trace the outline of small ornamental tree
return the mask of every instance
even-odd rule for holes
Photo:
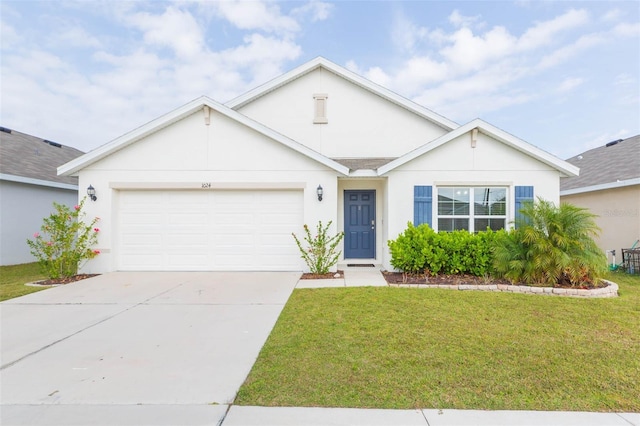
[[[76,274],[80,264],[98,255],[100,251],[90,248],[97,244],[99,228],[95,226],[99,219],[97,217],[88,223],[84,221],[85,214],[82,210],[86,197],[73,210],[68,207],[54,202],[55,211],[49,217],[45,218],[39,232],[34,233],[33,238],[27,240],[32,255],[37,258],[43,273],[51,279],[67,278]]]
[[[293,232],[292,235],[301,253],[301,256],[305,261],[311,273],[318,274],[324,274],[328,273],[330,268],[336,264],[339,258],[341,251],[336,252],[336,248],[344,236],[343,232],[338,233],[332,237],[328,237],[328,231],[332,223],[330,220],[324,227],[319,220],[317,227],[317,232],[314,238],[307,225],[304,225],[305,236],[304,240],[309,247],[303,247],[301,242]]]

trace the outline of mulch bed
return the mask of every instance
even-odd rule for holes
[[[420,284],[443,285],[458,285],[462,284],[475,285],[503,284],[510,285],[529,285],[527,284],[515,284],[507,280],[494,278],[486,279],[483,277],[468,275],[444,275],[444,274],[426,277],[424,274],[407,274],[406,279],[404,281],[402,272],[382,272],[388,284]],[[581,286],[577,286],[573,287],[567,283],[553,285],[554,288],[592,289],[607,287],[606,283],[600,281],[595,285],[591,283],[586,283]]]
[[[50,286],[55,285],[61,285],[70,283],[82,280],[93,277],[100,274],[78,274],[73,276],[69,277],[54,279],[49,279],[36,282],[32,284],[45,286],[50,285]]]
[[[308,280],[313,279],[339,279],[344,278],[344,273],[341,269],[336,272],[330,272],[326,274],[321,274],[303,273],[300,279]]]

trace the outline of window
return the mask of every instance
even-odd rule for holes
[[[441,187],[437,189],[438,197],[438,213],[437,222],[439,231],[467,230],[471,232],[483,231],[487,229],[498,230],[506,227],[506,197],[507,189],[503,187]]]
[[[326,106],[328,95],[326,94],[313,94],[315,111],[314,114],[314,124],[324,124],[328,123],[327,114],[327,104]]]

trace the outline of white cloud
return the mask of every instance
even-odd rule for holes
[[[621,15],[622,17],[622,13],[620,9],[613,9],[604,14],[601,19],[605,21],[612,21],[617,20]]]
[[[551,43],[561,32],[586,24],[589,19],[588,13],[583,10],[578,10],[572,9],[567,12],[551,20],[540,22],[529,29],[520,37],[518,45],[519,49],[524,50],[530,50]]]
[[[313,22],[322,21],[327,19],[333,10],[334,6],[333,4],[320,1],[311,1],[303,6],[296,8],[291,11],[291,15],[302,18],[310,14],[310,21]]]
[[[467,27],[480,22],[481,17],[480,15],[472,16],[464,16],[456,9],[449,15],[448,19],[450,23],[457,27]]]
[[[556,66],[565,61],[582,53],[583,51],[602,43],[606,42],[606,37],[602,34],[595,33],[593,34],[589,34],[582,36],[572,43],[564,46],[543,57],[538,64],[538,68],[542,70]]]
[[[512,52],[516,42],[516,38],[510,34],[504,27],[495,27],[482,35],[478,36],[474,35],[470,29],[465,27],[458,30],[448,38],[453,43],[439,51],[445,59],[455,67],[462,71],[475,70],[482,68],[488,62],[494,59],[507,56],[511,52]]]
[[[394,16],[391,33],[391,37],[396,47],[402,51],[413,52],[416,45],[428,36],[428,28],[417,26],[411,21],[401,12],[397,12]]]
[[[21,42],[21,38],[13,27],[7,23],[3,20],[0,20],[0,38],[2,42],[3,47],[7,48],[15,46]]]
[[[364,73],[359,67],[355,61],[354,60],[350,60],[345,64],[345,68],[357,74],[363,75]]]
[[[227,0],[229,1],[218,1],[210,3],[215,9],[218,15],[222,17],[240,29],[249,30],[259,30],[278,33],[285,32],[291,33],[299,31],[300,27],[296,20],[288,16],[282,15],[278,4],[256,1]]]
[[[249,68],[253,77],[251,84],[261,84],[278,75],[281,71],[281,66],[283,62],[292,60],[298,57],[301,53],[301,48],[293,42],[285,39],[279,39],[272,37],[267,37],[256,33],[245,37],[243,45],[230,49],[224,50],[217,55],[226,66],[233,69],[240,68]]]
[[[394,88],[402,93],[417,93],[424,87],[433,83],[445,80],[449,74],[450,66],[443,62],[438,62],[426,57],[415,57],[407,60],[395,76],[395,80],[393,84]]]
[[[399,14],[395,16],[391,34],[398,49],[409,55],[390,70],[376,67],[361,71],[353,61],[348,64],[354,70],[362,72],[369,78],[445,115],[450,114],[452,119],[462,121],[473,118],[479,114],[523,104],[545,96],[554,97],[559,92],[568,92],[586,83],[587,79],[582,77],[567,78],[554,87],[522,85],[517,85],[525,79],[533,79],[543,72],[547,72],[598,45],[610,41],[611,37],[605,33],[582,31],[577,33],[576,29],[590,25],[589,13],[584,10],[570,9],[548,20],[536,22],[518,36],[501,25],[484,30],[478,28],[480,16],[466,17],[456,10],[449,15],[449,21],[458,27],[451,32],[441,28],[429,29],[416,25],[405,15]],[[629,33],[628,27],[619,27],[618,33]]]
[[[511,105],[523,103],[532,99],[538,95],[510,88],[510,84],[521,78],[525,71],[514,66],[504,67],[499,64],[461,78],[451,78],[438,85],[424,89],[413,99],[417,102],[437,111],[441,114],[448,115],[456,120],[467,121],[478,116],[482,112],[493,111]]]
[[[373,82],[385,87],[388,87],[390,80],[390,76],[385,73],[380,67],[374,67],[365,72],[365,77]]]
[[[52,36],[54,37],[55,43],[65,45],[66,48],[70,47],[93,48],[101,48],[102,44],[98,39],[87,32],[84,28],[77,26],[68,26],[62,28]]]
[[[571,77],[564,79],[560,84],[557,89],[558,92],[567,92],[571,91],[585,82],[585,79],[577,77]]]
[[[155,15],[148,13],[136,13],[130,16],[128,20],[131,24],[143,31],[145,41],[153,45],[171,48],[178,57],[192,57],[202,51],[204,43],[202,29],[191,13],[185,10],[181,10],[174,7],[168,7],[162,15]]]
[[[54,35],[31,28],[3,26],[2,61],[2,124],[86,150],[96,147],[201,95],[208,95],[219,101],[225,101],[282,73],[283,66],[301,55],[302,50],[294,38],[299,27],[295,19],[281,14],[277,3],[215,3],[195,4],[184,2],[157,6],[144,3],[130,3],[124,8],[117,1],[112,8],[99,3],[95,14],[118,29],[119,33],[102,28],[94,29],[62,17]],[[206,37],[209,23],[221,16],[203,13],[205,7],[223,9],[233,24],[269,33],[246,32],[240,40],[216,50],[208,44]],[[325,19],[332,8],[317,2],[303,6],[295,15],[301,19],[314,20]],[[76,52],[90,48],[90,53],[83,52],[82,63],[77,62]],[[101,33],[106,34],[103,43],[96,35]],[[10,45],[7,40],[26,40]],[[69,7],[78,8],[78,4],[72,3]],[[56,19],[55,14],[46,18]]]
[[[637,78],[634,78],[631,74],[627,73],[622,73],[615,76],[614,81],[614,85],[619,86],[624,86],[631,85],[635,83],[636,83]]]
[[[634,37],[640,36],[640,23],[635,23],[631,24],[627,23],[622,23],[615,26],[613,30],[613,34],[625,37]]]

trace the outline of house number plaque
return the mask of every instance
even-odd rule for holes
[[[204,182],[201,184],[201,188],[206,189],[210,189],[211,187],[211,183],[209,182]]]

